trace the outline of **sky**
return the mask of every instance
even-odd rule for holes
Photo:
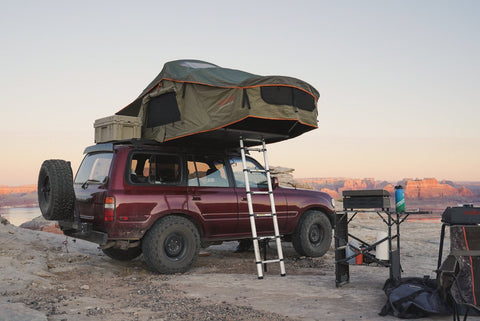
[[[440,0],[292,1],[105,1],[2,1],[0,13],[0,133],[3,145],[0,161],[0,185],[36,184],[42,160],[55,158],[69,160],[75,172],[83,157],[84,148],[94,143],[94,120],[113,114],[134,100],[158,73],[166,62],[179,59],[200,59],[228,68],[237,69],[260,75],[283,75],[299,78],[313,85],[320,93],[318,105],[319,128],[294,139],[269,145],[269,158],[271,165],[295,168],[294,177],[346,177],[396,181],[406,178],[432,177],[457,181],[480,181],[480,35],[480,1],[472,0],[444,1]]]

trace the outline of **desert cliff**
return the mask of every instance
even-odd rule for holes
[[[304,184],[312,186],[314,189],[326,192],[335,198],[341,198],[344,190],[381,189],[389,191],[393,195],[395,186],[399,185],[403,186],[405,193],[405,197],[410,200],[439,199],[448,199],[462,201],[469,201],[471,202],[480,200],[480,190],[473,191],[465,186],[456,184],[450,181],[439,181],[434,178],[415,179],[407,178],[395,183],[384,181],[377,181],[372,178],[359,179],[343,178],[306,178],[302,179],[297,179],[298,182]]]
[[[37,189],[37,185],[31,184],[32,185],[12,186],[0,186],[0,195],[18,194],[35,192]]]

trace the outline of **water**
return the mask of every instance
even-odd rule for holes
[[[0,208],[0,215],[6,219],[12,224],[16,226],[19,226],[25,222],[29,221],[41,215],[39,207],[34,207],[30,208]]]

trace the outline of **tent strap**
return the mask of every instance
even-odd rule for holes
[[[242,108],[246,106],[244,105],[247,105],[248,109],[251,109],[251,107],[247,92],[246,88],[243,89],[242,107]]]

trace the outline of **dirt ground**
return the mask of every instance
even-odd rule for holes
[[[127,263],[114,261],[104,255],[94,244],[55,234],[18,228],[4,221],[0,225],[0,320],[93,320],[100,319],[108,321],[141,320],[393,320],[392,316],[382,317],[377,315],[386,301],[382,287],[389,274],[389,269],[382,267],[350,265],[350,283],[339,288],[335,286],[333,248],[323,258],[311,258],[299,257],[288,242],[283,244],[287,276],[281,278],[277,264],[270,264],[263,280],[257,279],[253,252],[234,253],[237,242],[229,242],[207,248],[199,258],[195,266],[188,273],[176,275],[160,275],[149,271],[142,257]],[[404,276],[418,276],[429,275],[435,278],[441,224],[437,219],[428,221],[405,221],[401,226],[401,260]],[[377,231],[387,229],[379,218],[364,216],[352,221],[349,227],[351,232],[369,241],[375,241]],[[451,320],[451,315],[423,320]]]

